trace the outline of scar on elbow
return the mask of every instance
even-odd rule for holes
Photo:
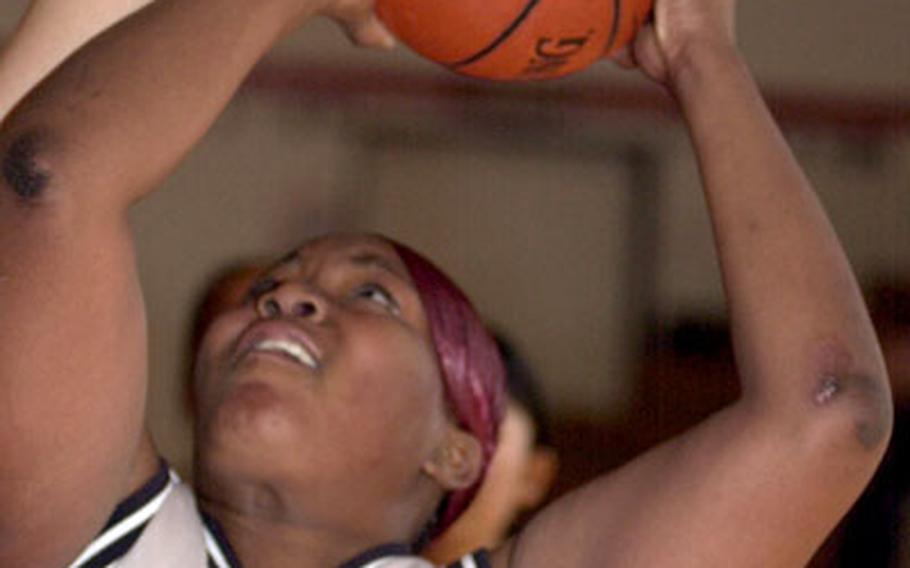
[[[3,158],[2,169],[2,175],[9,187],[18,197],[27,202],[33,202],[45,192],[50,180],[50,175],[39,163],[39,154],[42,148],[43,138],[39,133],[27,133],[16,138],[7,149]]]
[[[854,434],[863,448],[871,450],[879,447],[889,435],[892,419],[891,402],[888,390],[881,381],[869,376],[857,375],[845,375],[841,376],[827,375],[818,382],[813,393],[813,403],[819,407],[828,407],[843,401],[852,401],[857,410],[854,420]]]

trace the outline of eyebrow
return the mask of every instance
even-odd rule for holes
[[[382,254],[370,251],[364,251],[351,254],[347,259],[349,263],[359,268],[377,268],[388,273],[402,282],[410,288],[415,288],[409,274]],[[273,264],[266,273],[283,267],[292,264],[303,262],[299,250],[293,250]]]
[[[289,252],[273,263],[272,268],[275,268],[299,261],[299,251],[295,249]]]
[[[403,273],[400,267],[391,262],[388,258],[378,254],[370,252],[362,252],[351,255],[348,259],[351,264],[363,267],[373,267],[381,269],[391,274],[406,283],[410,287],[414,287],[408,274]]]
[[[268,279],[274,272],[289,266],[299,264],[302,260],[299,254],[299,250],[295,249],[289,252],[278,259],[269,263],[265,264],[263,269],[260,273],[260,279]]]

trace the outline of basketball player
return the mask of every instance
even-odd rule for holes
[[[493,449],[502,391],[495,350],[460,294],[431,265],[402,246],[374,236],[326,236],[286,255],[251,289],[245,302],[216,319],[201,341],[195,386],[198,411],[195,495],[168,473],[142,425],[146,370],[144,315],[127,219],[128,207],[154,189],[212,124],[251,67],[278,39],[319,14],[336,19],[360,44],[387,45],[390,39],[365,0],[157,0],[102,34],[68,59],[7,116],[0,130],[0,509],[0,566],[42,567],[68,565],[169,566],[422,566],[406,547],[444,530],[467,504]],[[888,443],[892,413],[885,367],[853,276],[828,222],[776,128],[734,43],[733,0],[657,0],[654,24],[641,31],[626,62],[669,88],[686,120],[703,176],[730,308],[743,394],[740,400],[692,430],[548,506],[521,533],[495,550],[463,559],[462,566],[801,566],[862,490]]]

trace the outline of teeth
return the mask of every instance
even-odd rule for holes
[[[265,340],[256,344],[254,349],[258,351],[265,351],[281,353],[289,356],[301,364],[313,369],[317,367],[316,361],[312,354],[301,345],[297,343],[285,340]]]

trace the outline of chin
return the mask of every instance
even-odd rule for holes
[[[253,476],[258,477],[269,472],[261,470],[266,467],[273,472],[281,470],[283,461],[294,455],[300,425],[296,422],[293,408],[265,383],[249,382],[234,389],[205,422],[196,427],[196,466],[200,471],[225,473],[229,475]]]

